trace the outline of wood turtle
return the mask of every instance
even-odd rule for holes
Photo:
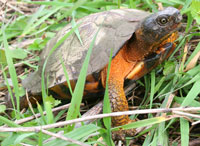
[[[88,68],[83,97],[91,97],[96,98],[103,95],[107,73],[107,68],[109,60],[110,50],[113,49],[113,53],[108,83],[108,89],[112,112],[128,111],[128,103],[125,96],[124,89],[124,83],[130,80],[137,80],[153,69],[164,60],[170,56],[176,45],[174,42],[178,36],[177,30],[180,25],[182,17],[180,13],[176,8],[168,7],[168,8],[153,14],[139,10],[131,9],[119,9],[107,11],[89,15],[77,21],[77,24],[81,24],[78,28],[82,42],[81,44],[76,34],[74,33],[67,38],[53,53],[48,60],[45,70],[45,75],[48,79],[49,94],[56,98],[63,100],[70,99],[71,97],[66,80],[61,62],[61,57],[65,65],[70,81],[72,89],[74,89],[84,60],[90,45],[96,33],[97,35],[93,48]],[[28,91],[29,95],[30,101],[34,102],[35,99],[40,100],[41,98],[41,78],[42,70],[45,60],[53,46],[68,32],[72,29],[72,26],[69,24],[57,33],[47,44],[40,56],[40,59],[38,71],[30,74],[22,83],[23,87]],[[130,118],[126,115],[122,116],[112,117],[112,126],[120,126],[131,122]],[[115,139],[124,139],[125,136],[134,136],[134,129],[132,130],[121,131],[115,132]],[[29,106],[25,98],[21,98],[21,108]]]

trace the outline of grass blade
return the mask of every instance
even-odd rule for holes
[[[57,48],[66,40],[66,38],[70,36],[74,31],[77,27],[79,27],[80,24],[77,25],[77,26],[73,28],[58,41],[53,47],[50,51],[47,57],[47,58],[44,63],[42,71],[42,79],[41,83],[42,89],[42,95],[44,106],[46,102],[47,93],[46,91],[45,80],[45,68],[49,58],[55,50]],[[49,117],[53,117],[50,115],[49,115]],[[51,114],[53,113],[49,113]],[[48,118],[48,115],[47,116]]]
[[[25,36],[27,34],[42,23],[48,18],[62,8],[64,7],[62,6],[58,7],[57,7],[54,9],[49,13],[38,20],[37,21],[37,22],[29,27],[26,28],[28,29],[24,29],[26,30],[22,33],[22,36]]]
[[[190,90],[186,97],[181,105],[182,106],[188,106],[193,100],[194,102],[194,100],[200,92],[200,80],[197,80],[193,85],[193,86]]]
[[[79,128],[75,129],[72,131],[68,133],[64,134],[64,136],[77,140],[83,141],[84,137],[86,137],[90,134],[100,129],[100,128],[95,125],[91,124],[87,125],[85,125]],[[65,146],[70,144],[70,142],[67,142],[60,139],[56,139],[52,141],[50,141],[44,144],[44,146],[55,146],[53,145]]]
[[[32,17],[27,24],[24,29],[22,33],[22,35],[23,35],[27,34],[30,30],[34,22],[37,21],[38,18],[40,13],[44,10],[45,6],[41,6],[37,11],[38,12],[34,13]]]
[[[72,28],[76,26],[75,17],[75,15],[76,11],[73,11],[72,14],[72,18],[71,25],[72,23]],[[79,29],[75,29],[75,31],[74,31],[76,35],[77,36],[79,41],[80,41],[81,45],[83,45],[83,43],[81,39],[80,34],[78,30]]]
[[[19,127],[21,126],[17,124],[10,120],[9,120],[6,118],[2,116],[0,116],[0,121],[5,124],[11,127]]]
[[[91,43],[86,56],[81,69],[80,74],[77,81],[72,98],[71,103],[71,104],[68,111],[66,120],[70,120],[75,118],[77,117],[79,112],[80,106],[82,99],[84,88],[87,72],[88,64],[89,64],[90,56],[92,52],[92,49],[94,45],[94,43],[96,39],[97,35],[99,31],[100,30],[98,30],[93,39]]]
[[[73,6],[73,3],[60,2],[56,1],[28,1],[30,2],[26,2],[28,3],[41,5],[54,6],[58,6],[71,7]]]
[[[151,73],[151,90],[150,94],[151,92],[150,97],[150,110],[152,108],[153,98],[155,91],[155,71],[154,69]]]
[[[73,95],[73,93],[70,82],[69,78],[66,67],[65,66],[64,62],[61,56],[60,58],[63,70],[67,83],[71,96]]]
[[[189,144],[189,123],[186,119],[182,118],[180,118],[180,122],[181,134],[181,146],[188,146]]]
[[[63,20],[62,19],[67,17],[69,15],[75,10],[84,4],[85,4],[86,0],[80,0],[82,1],[78,1],[72,6],[74,7],[72,7],[67,11],[60,17],[59,17],[57,21]]]
[[[5,50],[6,58],[6,59],[8,66],[9,71],[12,81],[14,89],[14,91],[16,99],[17,108],[17,112],[20,113],[20,109],[19,100],[20,96],[19,98],[19,89],[17,77],[17,74],[14,66],[13,59],[10,52],[9,47],[7,40],[6,35],[4,30],[6,29],[4,24],[3,24],[1,29],[3,34],[3,42]],[[19,119],[19,115],[18,114],[16,115],[17,119]],[[11,98],[13,98],[12,93],[10,93]]]
[[[159,117],[151,118],[143,120],[137,121],[138,122],[133,122],[129,124],[124,125],[113,128],[112,127],[112,131],[123,130],[129,129],[133,129],[141,127],[149,126],[150,125],[156,124],[172,119],[172,117],[168,116],[169,117],[165,116],[161,116]]]
[[[106,86],[105,91],[103,105],[103,113],[111,113],[111,108],[109,96],[108,89],[108,83],[110,71],[112,57],[113,49],[110,50],[110,55],[109,60],[107,72],[106,82]],[[114,144],[111,137],[111,117],[105,117],[107,118],[103,118],[103,122],[107,130],[105,131],[107,131],[106,134],[108,135],[104,136],[105,142],[106,140],[107,145],[114,145]]]
[[[186,67],[188,64],[195,56],[200,50],[200,44],[199,42],[196,48],[192,53],[187,60],[187,62],[185,64]]]

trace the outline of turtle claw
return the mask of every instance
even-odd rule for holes
[[[126,137],[132,137],[136,135],[137,131],[136,129],[130,129],[124,130],[120,129],[122,130],[114,131],[112,133],[112,139],[116,141],[117,141],[121,140],[125,145],[126,142]],[[126,124],[131,123],[137,121],[135,120],[131,120]]]
[[[112,139],[117,141],[121,140],[124,144],[126,143],[126,139],[124,138],[128,137],[132,137],[135,136],[136,130],[134,129],[129,129],[127,130],[121,130],[112,132]]]

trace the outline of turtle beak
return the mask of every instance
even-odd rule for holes
[[[175,19],[176,17],[175,22],[175,23],[180,24],[182,19],[182,14],[181,16],[180,12],[176,12],[175,16],[176,14]]]
[[[180,29],[181,27],[182,16],[178,10],[174,15],[175,19],[174,20],[174,25],[171,27],[175,30],[172,32],[174,32]]]

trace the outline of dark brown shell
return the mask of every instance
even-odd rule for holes
[[[48,60],[45,70],[45,75],[49,77],[48,81],[49,83],[49,88],[57,84],[65,81],[63,70],[60,59],[62,57],[66,67],[70,80],[77,79],[81,69],[82,64],[84,60],[88,49],[93,39],[99,28],[100,30],[95,41],[92,54],[90,60],[88,68],[88,74],[98,71],[104,67],[108,63],[110,51],[112,47],[114,56],[119,50],[124,43],[131,37],[135,30],[139,22],[151,13],[133,9],[117,9],[98,13],[87,16],[81,19],[76,22],[77,24],[81,23],[78,29],[83,43],[82,46],[75,33],[74,33],[67,38],[62,45],[59,46],[53,53]],[[50,40],[40,55],[39,70],[29,75],[22,83],[25,88],[33,93],[41,92],[41,78],[42,68],[46,58],[52,48],[65,34],[71,30],[71,25],[68,25],[58,32],[55,37]]]

